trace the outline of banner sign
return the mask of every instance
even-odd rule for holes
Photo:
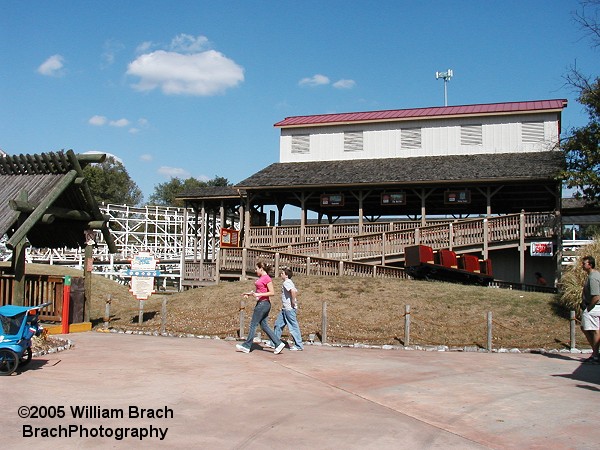
[[[446,191],[444,194],[444,204],[471,204],[471,196],[469,190],[457,190],[455,191]]]
[[[342,194],[333,194],[325,195],[326,194],[320,196],[320,202],[321,206],[344,206],[344,195]]]
[[[394,193],[381,193],[381,205],[406,205],[406,196],[405,192],[398,192]]]
[[[548,256],[553,257],[553,242],[532,242],[530,248],[530,256]]]

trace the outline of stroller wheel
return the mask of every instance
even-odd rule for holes
[[[13,373],[17,368],[19,363],[19,359],[16,353],[9,349],[0,349],[0,376],[9,375]]]
[[[22,356],[21,356],[19,360],[19,364],[20,366],[24,366],[28,364],[32,359],[32,350],[29,346],[28,348],[26,348]]]

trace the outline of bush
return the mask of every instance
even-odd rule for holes
[[[600,237],[596,236],[593,243],[579,249],[577,253],[578,261],[564,272],[561,282],[561,293],[560,302],[562,306],[570,310],[576,310],[579,314],[581,300],[582,288],[587,275],[581,268],[580,258],[590,255],[596,259],[597,269],[600,262]]]

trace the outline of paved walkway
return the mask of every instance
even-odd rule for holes
[[[233,341],[159,337],[89,332],[68,335],[76,347],[66,351],[35,358],[24,371],[0,379],[1,399],[2,448],[25,448],[53,446],[64,448],[133,448],[279,449],[391,449],[506,448],[583,449],[598,448],[600,437],[598,414],[600,402],[600,366],[580,364],[581,355],[498,354],[339,348],[310,346],[303,352],[283,351],[281,355],[273,355],[271,350],[256,349],[249,354],[235,352]]]

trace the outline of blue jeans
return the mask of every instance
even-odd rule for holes
[[[288,309],[282,309],[278,315],[275,322],[274,327],[274,332],[278,340],[280,340],[282,333],[283,328],[287,325],[289,327],[289,331],[295,342],[295,344],[298,348],[303,349],[303,344],[300,330],[297,318],[296,310],[294,309],[286,310]]]
[[[274,333],[268,325],[268,317],[271,307],[270,301],[259,301],[255,306],[250,325],[246,341],[242,345],[248,348],[251,348],[257,327],[259,325],[273,343],[277,346],[282,342]]]

